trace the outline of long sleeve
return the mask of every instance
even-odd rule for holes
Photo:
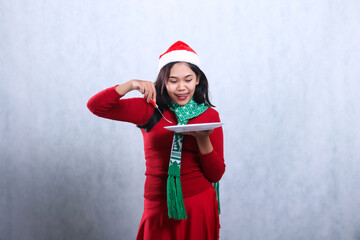
[[[223,132],[222,127],[220,127],[213,130],[213,132],[210,136],[210,140],[213,147],[213,151],[207,154],[200,154],[199,152],[199,157],[202,171],[205,177],[211,182],[218,182],[221,178],[225,171],[224,152],[223,148],[224,148]],[[213,122],[220,122],[220,118],[218,112],[213,108],[207,110],[206,114],[201,115],[194,119],[189,121],[188,124],[198,123]]]
[[[223,152],[223,133],[222,128],[219,128],[214,130],[210,137],[213,147],[213,151],[207,154],[200,154],[200,158],[201,166],[205,176],[212,182],[218,182],[221,178],[225,171],[225,166]]]
[[[87,106],[90,111],[97,116],[109,119],[133,123],[138,125],[146,123],[153,113],[154,109],[151,105],[146,102],[144,98],[137,98],[121,99],[122,96],[117,93],[115,89],[116,86],[114,86],[101,91],[90,98],[87,103]]]

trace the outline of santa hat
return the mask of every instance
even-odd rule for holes
[[[187,62],[195,65],[199,67],[200,67],[200,60],[198,55],[190,46],[185,43],[181,41],[178,41],[172,45],[168,50],[159,57],[159,62],[158,71],[160,71],[162,67],[171,62],[179,62],[177,61],[183,62]]]

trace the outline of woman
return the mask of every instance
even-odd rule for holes
[[[88,107],[91,112],[98,116],[110,119],[134,123],[142,130],[146,163],[146,176],[144,192],[144,211],[137,236],[137,240],[164,239],[187,239],[206,240],[219,238],[219,216],[216,188],[212,185],[220,180],[225,170],[223,151],[223,136],[222,127],[212,130],[181,133],[175,133],[163,128],[170,125],[220,122],[219,113],[211,107],[208,95],[208,82],[206,76],[200,69],[199,58],[196,52],[185,43],[178,41],[171,46],[159,59],[159,72],[156,83],[134,79],[104,90],[93,96],[88,102]],[[127,93],[136,90],[143,94],[143,98],[121,99]]]

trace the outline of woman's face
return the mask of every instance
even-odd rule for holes
[[[199,80],[196,75],[191,69],[187,63],[183,62],[178,63],[174,64],[170,71],[169,78],[166,83],[166,87],[168,94],[173,102],[177,104],[182,106],[187,104],[193,96],[195,91],[196,85],[199,85]]]

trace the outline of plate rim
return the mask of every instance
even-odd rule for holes
[[[165,129],[172,131],[177,131],[173,128],[181,127],[185,127],[189,126],[190,127],[206,125],[212,126],[213,125],[220,125],[217,127],[222,127],[220,126],[224,125],[224,122],[212,122],[208,123],[198,123],[182,125],[178,125],[164,126]]]

